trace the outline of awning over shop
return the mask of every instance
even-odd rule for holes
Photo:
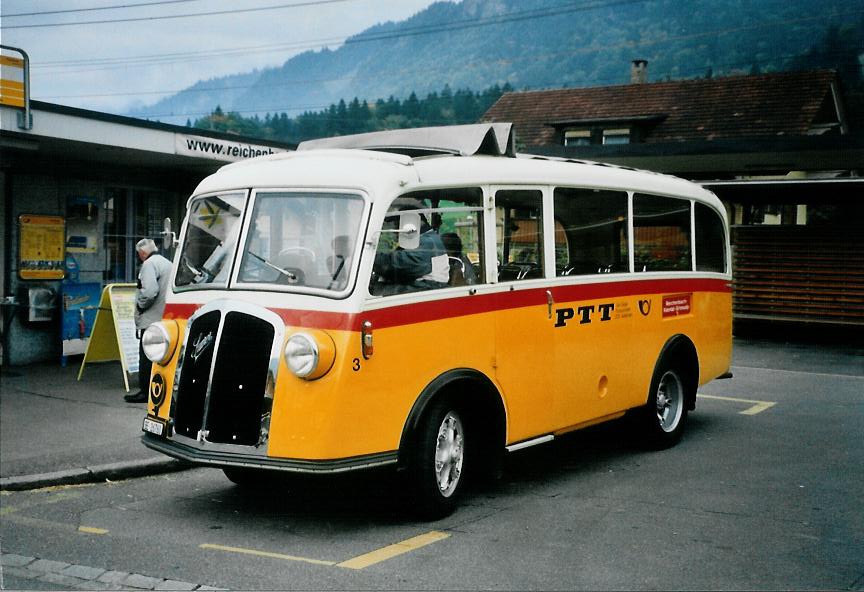
[[[864,202],[864,177],[844,177],[840,178],[783,179],[765,180],[761,179],[720,181],[702,181],[701,185],[717,194],[724,202],[739,203],[767,203],[779,205]]]

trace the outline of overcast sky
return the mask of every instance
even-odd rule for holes
[[[404,20],[431,4],[434,0],[0,0],[0,24],[2,44],[24,49],[31,58],[31,95],[33,99],[97,110],[119,113],[137,105],[153,103],[200,80],[280,65],[292,56],[306,49],[337,48],[345,38],[380,22]]]

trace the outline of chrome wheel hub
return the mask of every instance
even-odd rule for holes
[[[435,453],[435,468],[437,485],[441,494],[445,497],[449,497],[456,490],[461,474],[464,457],[464,432],[460,417],[454,412],[450,410],[444,418],[438,430]]]
[[[672,371],[667,371],[662,377],[659,383],[656,398],[656,412],[660,427],[665,432],[673,432],[679,423],[683,412],[683,386],[680,379],[676,373]]]

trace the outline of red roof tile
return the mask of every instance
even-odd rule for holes
[[[513,122],[516,129],[518,141],[528,146],[557,144],[553,123],[603,119],[624,121],[658,115],[659,122],[643,139],[647,143],[805,135],[816,117],[837,76],[832,70],[785,73],[558,90],[516,92],[504,94],[483,116],[482,121]]]

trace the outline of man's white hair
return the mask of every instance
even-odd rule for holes
[[[146,255],[149,255],[159,250],[156,244],[152,239],[148,238],[144,238],[136,244],[136,251],[142,252]]]

